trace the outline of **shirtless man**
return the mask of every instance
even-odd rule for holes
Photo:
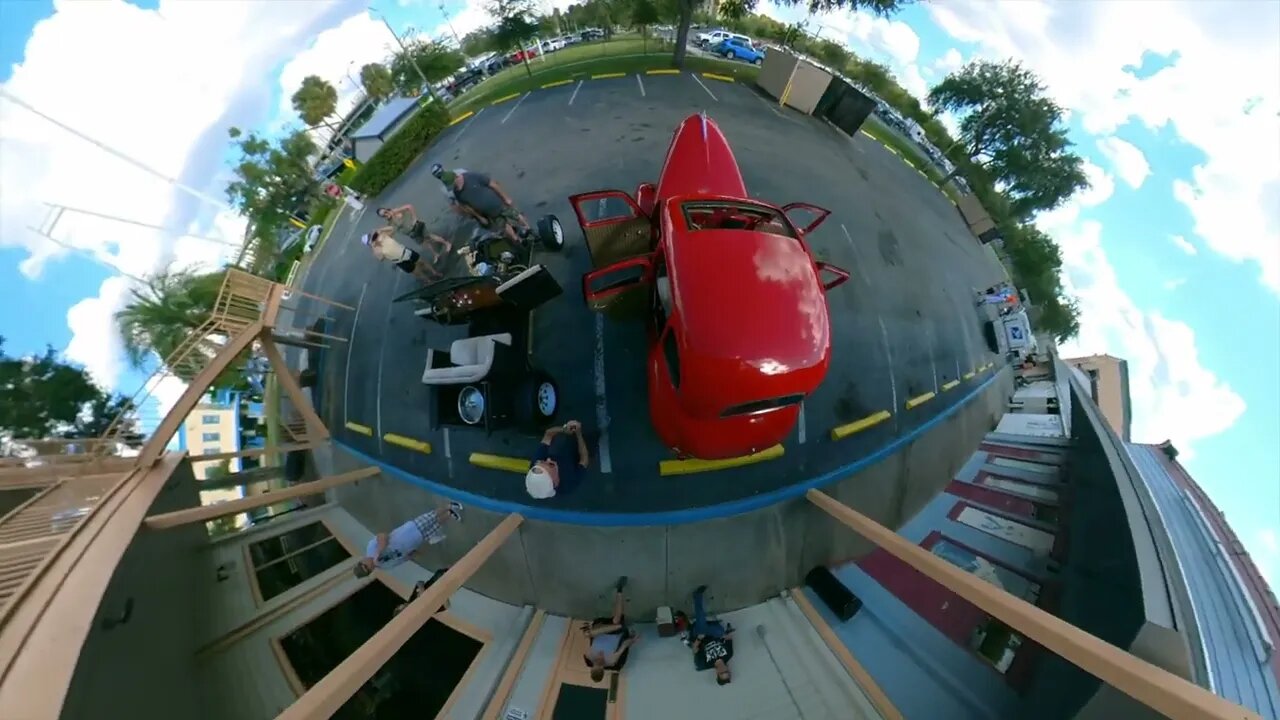
[[[441,273],[423,262],[419,253],[406,247],[393,237],[394,229],[388,226],[362,236],[361,242],[370,248],[376,258],[381,261],[390,262],[403,271],[411,274],[425,284],[444,277]]]
[[[390,223],[387,227],[405,235],[432,252],[432,262],[438,261],[439,257],[449,252],[452,245],[442,237],[427,230],[424,222],[417,217],[416,212],[411,205],[406,204],[395,208],[379,207],[376,214]],[[432,245],[439,246],[440,250],[430,250]]]

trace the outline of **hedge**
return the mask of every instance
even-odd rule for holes
[[[355,174],[351,180],[350,188],[369,196],[376,196],[403,174],[448,124],[450,120],[447,110],[440,103],[432,102],[415,113],[400,130],[393,134]]]

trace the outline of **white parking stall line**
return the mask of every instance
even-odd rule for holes
[[[572,105],[576,96],[584,81],[583,80],[579,80],[573,91],[569,100],[568,105]]]
[[[506,115],[501,122],[501,124],[505,124],[507,120],[511,117],[521,104],[525,98],[527,98],[530,94],[530,92],[526,92],[513,106]]]
[[[605,396],[605,375],[603,354],[604,350],[603,331],[604,320],[603,314],[597,313],[595,317],[595,332],[594,365],[596,405],[597,424],[600,432],[599,443],[600,469],[602,473],[611,473],[612,469],[608,430],[610,422]]]
[[[891,390],[892,407],[891,411],[896,419],[898,414],[898,404],[896,390],[896,380],[894,374],[895,367],[886,326],[882,316],[877,313],[877,319],[881,333],[882,341],[887,365],[889,382]],[[841,223],[841,228],[851,249],[854,259],[855,270],[860,277],[863,283],[869,287],[870,283],[862,263],[859,258],[860,253],[847,228]]]
[[[343,416],[344,426],[348,418],[347,416],[350,386],[350,380],[351,356],[355,343],[356,333],[364,296],[367,289],[367,281],[362,287],[362,289],[353,320],[353,324],[348,342],[348,351],[346,361],[346,367],[344,377],[344,389]]]
[[[467,130],[475,121],[488,107],[482,108],[464,123],[462,128],[453,139],[455,142],[461,138],[465,134]]]
[[[790,119],[780,111],[778,107],[773,103],[764,99],[763,97],[753,91],[751,94],[778,116],[786,119]]]
[[[453,478],[453,462],[451,448],[451,441],[449,429],[448,427],[444,427],[442,432],[444,447],[444,452],[446,459],[448,476],[452,480]]]
[[[927,340],[931,366],[933,377],[933,390],[935,394],[939,392],[939,388],[936,363],[934,349],[934,345],[932,329],[926,325],[926,336]]]
[[[381,404],[382,399],[381,388],[387,338],[392,309],[396,304],[389,302],[384,320],[384,325],[378,358],[378,366],[376,386],[376,422],[375,427],[378,440],[379,452],[382,453],[383,439],[383,434],[381,422]],[[398,290],[401,280],[406,274],[398,273],[393,284],[392,297],[398,296]]]
[[[642,81],[641,77],[638,73],[637,75],[635,75],[637,82],[639,86],[640,93],[642,97],[646,97],[646,94],[643,82]]]
[[[698,77],[696,74],[690,74],[690,78],[691,76],[713,100],[718,102],[718,98],[710,90]]]
[[[800,405],[800,409],[798,425],[798,440],[800,444],[804,444],[806,441],[806,420],[805,405],[803,401]]]

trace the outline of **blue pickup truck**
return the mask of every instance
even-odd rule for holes
[[[711,52],[729,59],[739,60],[755,64],[761,64],[764,57],[764,51],[755,47],[745,40],[737,37],[730,37],[720,42],[711,48]]]

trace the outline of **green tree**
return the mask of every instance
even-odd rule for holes
[[[291,98],[292,106],[306,125],[311,126],[325,124],[332,129],[332,125],[324,122],[336,113],[337,92],[333,85],[316,75],[311,75],[304,78],[300,86]]]
[[[49,346],[42,355],[19,357],[7,355],[4,350],[4,338],[0,337],[0,455],[7,455],[19,449],[12,444],[14,440],[51,438],[94,438],[102,436],[115,418],[122,413],[129,414],[124,423],[118,426],[136,445],[140,440],[135,434],[136,420],[131,403],[127,398],[110,394],[97,385],[83,367],[66,362]]]
[[[413,38],[404,43],[404,48],[393,57],[390,67],[390,71],[396,89],[401,95],[414,96],[425,93],[434,98],[435,94],[430,84],[437,83],[454,73],[465,63],[465,59],[459,50],[445,44],[422,38]],[[424,76],[428,84],[424,87],[423,80]]]
[[[363,66],[360,70],[360,79],[367,97],[375,101],[380,101],[390,96],[395,90],[395,84],[390,70],[385,66],[379,63],[370,63]]]
[[[235,178],[226,188],[227,195],[234,207],[253,223],[255,233],[261,238],[271,239],[279,236],[297,210],[306,206],[319,194],[320,184],[314,175],[310,159],[317,151],[316,145],[304,130],[298,130],[273,142],[252,133],[245,135],[237,128],[232,127],[228,132],[241,156],[234,167]]]
[[[533,20],[533,0],[491,0],[487,7],[489,14],[498,19],[493,31],[495,44],[504,51],[511,52],[522,48],[524,43],[536,33],[538,27]],[[523,63],[529,76],[532,74],[526,53]]]
[[[659,21],[658,10],[653,0],[631,0],[630,8],[630,22],[632,26],[639,28],[642,35],[642,42],[643,52],[647,53],[648,28]]]
[[[842,45],[831,40],[823,39],[817,43],[816,56],[824,62],[829,67],[842,70],[847,66],[850,58],[848,50]]]
[[[1011,200],[1011,209],[1019,218],[1056,207],[1088,184],[1080,157],[1071,152],[1063,121],[1063,109],[1046,95],[1046,88],[1032,72],[1014,61],[995,62],[977,61],[951,74],[929,92],[929,104],[937,112],[950,112],[960,117],[960,139],[966,157],[987,172],[993,182],[1003,183]]]
[[[481,28],[465,35],[462,39],[462,52],[468,56],[474,56],[498,50],[494,43],[492,30],[489,28]]]
[[[838,9],[851,10],[866,10],[881,16],[888,16],[914,0],[782,0],[784,5],[803,5],[810,14]],[[679,16],[673,60],[675,67],[683,68],[687,50],[688,32],[699,0],[677,0],[679,4]],[[733,2],[741,2],[746,14],[755,11],[758,0],[733,0]]]
[[[205,323],[212,312],[224,277],[222,272],[198,273],[190,269],[175,269],[154,274],[147,278],[146,284],[132,289],[124,307],[114,315],[127,359],[134,368],[144,368],[153,355],[163,361],[170,358],[191,333]],[[210,347],[200,349],[209,357],[216,351]]]

